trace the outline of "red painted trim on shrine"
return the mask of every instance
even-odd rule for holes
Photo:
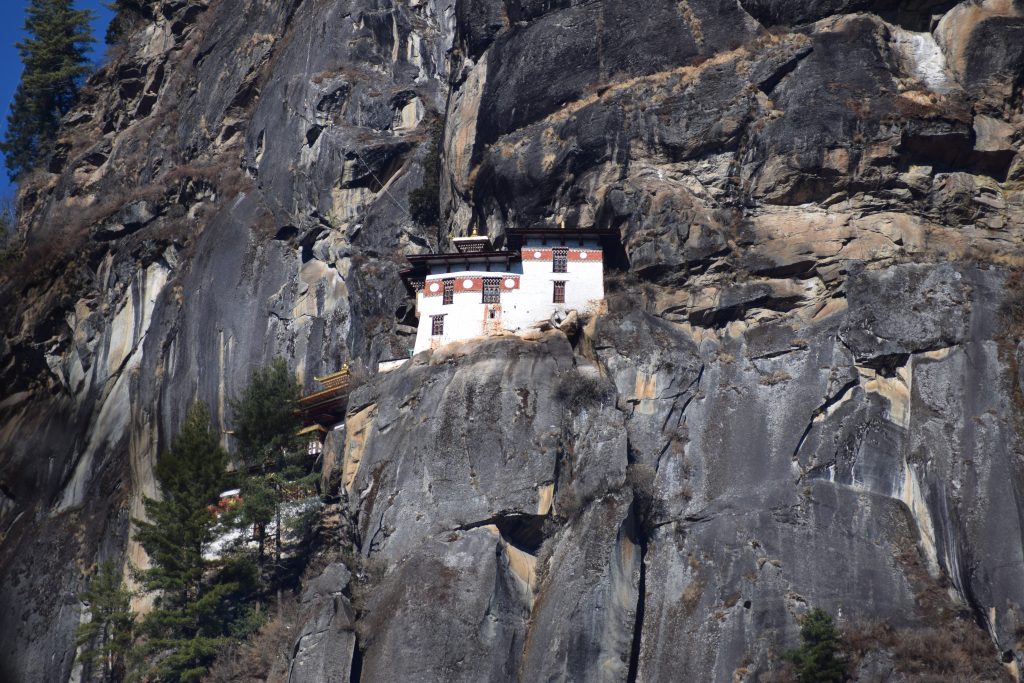
[[[600,263],[603,259],[603,251],[599,249],[589,249],[571,248],[567,247],[567,262],[593,262]],[[537,248],[529,247],[522,248],[522,260],[534,262],[553,262],[553,250],[549,247],[541,247]]]
[[[475,292],[482,293],[483,289],[483,276],[457,276],[452,278],[446,277],[426,280],[422,295],[426,297],[438,297],[443,295],[443,279],[454,279],[454,294]],[[501,291],[506,292],[520,289],[520,276],[508,274],[501,275],[487,276],[500,278]]]

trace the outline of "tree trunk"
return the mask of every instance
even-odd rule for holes
[[[255,526],[257,527],[258,549],[258,568],[262,578],[263,567],[264,569],[265,547],[265,525],[259,523]]]
[[[279,571],[281,555],[281,540],[282,536],[281,531],[282,522],[281,517],[280,488],[277,493],[279,499],[276,505],[276,509],[275,513],[276,519],[275,548],[275,568]]]

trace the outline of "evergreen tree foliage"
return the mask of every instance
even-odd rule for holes
[[[17,229],[17,224],[16,203],[13,194],[0,198],[0,242],[9,242],[13,237]]]
[[[135,616],[130,607],[131,594],[125,587],[121,573],[112,562],[104,562],[81,597],[88,606],[90,620],[80,625],[76,632],[76,646],[82,649],[79,654],[79,661],[91,669],[94,676],[105,682],[118,683],[124,679],[127,659],[132,647]]]
[[[91,11],[74,9],[72,0],[31,0],[26,12],[24,28],[27,38],[17,44],[24,70],[8,115],[8,130],[0,149],[5,155],[9,176],[13,180],[42,162],[57,134],[61,119],[75,104],[80,85],[89,71],[87,53],[93,39],[89,25],[92,15]]]
[[[276,530],[274,542],[275,569],[279,563],[281,552],[281,509],[288,491],[310,486],[311,480],[301,466],[304,450],[297,434],[302,425],[297,408],[301,390],[283,358],[275,358],[268,366],[255,370],[242,394],[231,403],[234,414],[234,431],[239,447],[239,456],[247,472],[241,483],[243,503],[238,513],[241,525],[255,527],[258,539],[257,562],[260,569],[264,567],[266,552],[266,530],[274,522]]]
[[[255,583],[254,567],[238,557],[214,563],[203,556],[216,534],[217,519],[211,511],[224,484],[228,457],[210,426],[210,416],[206,407],[198,403],[189,410],[181,430],[155,467],[163,499],[144,499],[147,521],[136,520],[136,538],[150,557],[151,567],[138,572],[139,581],[147,592],[157,592],[153,610],[141,623],[142,643],[136,652],[142,678],[172,683],[198,681],[230,639],[237,636],[234,625],[247,619]]]
[[[234,412],[234,430],[242,460],[248,466],[266,470],[283,467],[298,445],[296,433],[302,424],[297,411],[301,389],[283,358],[277,357],[267,366],[254,371],[247,386],[239,398],[232,400],[231,405]]]
[[[17,250],[16,237],[17,221],[15,209],[15,203],[13,197],[5,197],[0,200],[0,273],[17,261]]]
[[[806,615],[801,622],[801,646],[786,653],[784,657],[795,664],[798,680],[804,683],[840,683],[847,679],[847,661],[842,652],[842,638],[831,616],[821,608],[815,608]]]

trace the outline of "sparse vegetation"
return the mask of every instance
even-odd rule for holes
[[[844,632],[844,643],[852,664],[857,665],[870,651],[885,650],[890,652],[896,669],[916,681],[935,683],[950,681],[989,681],[1010,680],[1010,677],[998,662],[992,643],[974,623],[962,618],[940,628],[896,629],[885,623],[856,624]]]
[[[637,527],[642,536],[646,538],[653,532],[660,518],[665,515],[664,504],[656,495],[656,470],[650,465],[639,463],[632,463],[627,467],[626,476],[626,483],[632,489],[634,500],[634,509]]]
[[[609,387],[607,383],[598,377],[587,377],[575,372],[565,372],[559,378],[554,397],[571,413],[576,413],[589,406],[600,406],[609,396]]]
[[[154,8],[158,3],[154,0],[112,0],[103,4],[108,8],[113,11],[115,15],[108,26],[105,38],[106,44],[113,45],[119,42],[135,28],[145,21],[151,21],[154,17]]]
[[[792,378],[786,371],[778,370],[761,376],[759,382],[762,386],[772,386],[791,380]]]
[[[432,126],[430,133],[429,146],[423,162],[424,181],[421,187],[409,193],[409,204],[411,216],[419,225],[427,227],[436,225],[440,218],[440,155],[443,132],[443,123],[439,121]]]
[[[299,622],[300,614],[296,599],[290,595],[251,639],[232,645],[218,657],[204,680],[208,683],[263,683],[267,681],[287,681],[289,658],[297,636],[295,626]]]

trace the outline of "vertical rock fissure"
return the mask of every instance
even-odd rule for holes
[[[358,633],[354,633],[354,639],[353,650],[350,668],[349,683],[360,683],[362,674],[363,656],[360,644]]]
[[[637,539],[640,555],[637,603],[627,677],[627,683],[636,683],[638,675],[645,613],[646,579],[646,557],[648,541],[647,532],[640,520],[637,520],[636,527]],[[633,502],[635,514],[636,501]]]

